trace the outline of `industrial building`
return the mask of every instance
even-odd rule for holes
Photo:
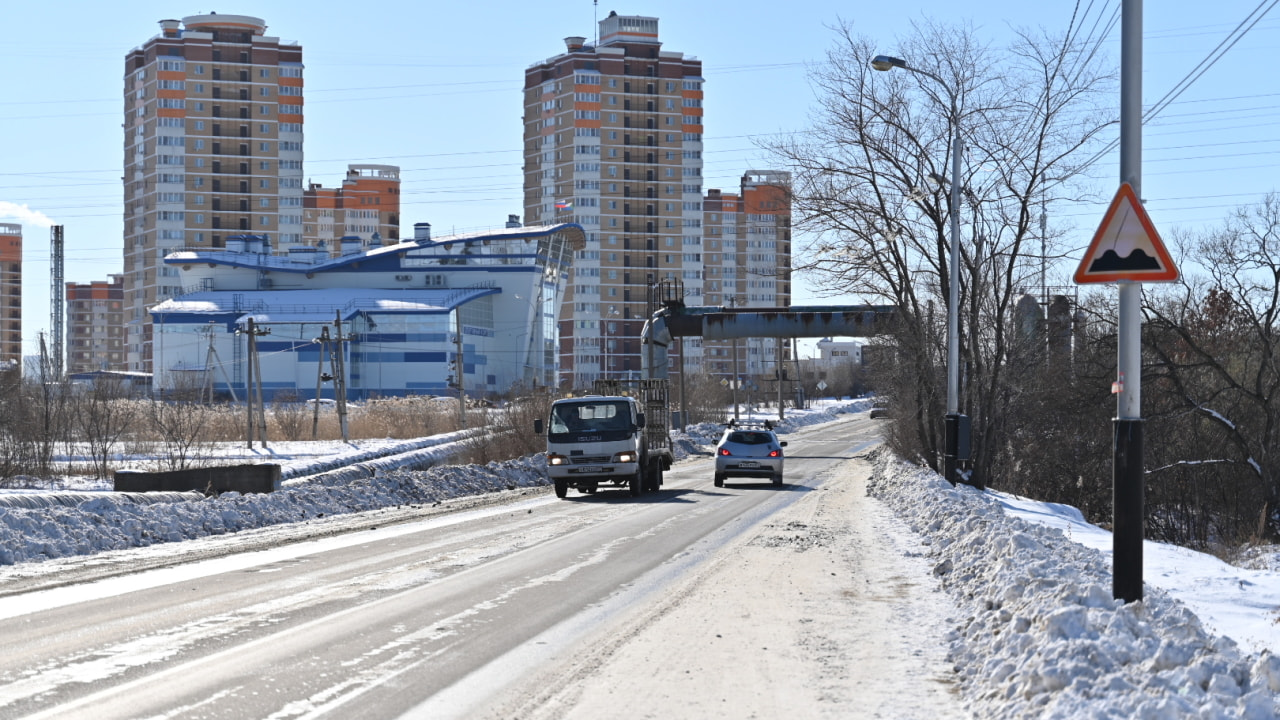
[[[332,398],[342,385],[349,399],[411,395],[453,395],[462,390],[468,397],[500,395],[514,388],[554,385],[557,373],[555,321],[574,254],[585,246],[583,228],[574,224],[522,227],[513,215],[507,228],[431,239],[429,224],[416,224],[414,239],[387,246],[372,246],[353,237],[342,240],[336,257],[312,247],[295,247],[276,255],[267,236],[229,236],[225,248],[182,250],[163,259],[193,292],[159,303],[150,314],[156,330],[155,389],[161,393],[207,389],[217,396],[244,399],[254,364],[261,369],[262,396],[314,397],[319,384],[321,397]]]

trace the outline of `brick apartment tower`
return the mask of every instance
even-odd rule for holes
[[[101,370],[122,371],[127,369],[124,348],[124,332],[123,313],[124,283],[122,275],[112,274],[107,281],[96,281],[88,283],[66,282],[67,334],[66,373],[88,372]]]
[[[124,76],[124,304],[125,351],[129,370],[152,372],[152,331],[147,308],[183,292],[175,268],[164,267],[162,257],[176,249],[224,247],[226,236],[249,233],[268,236],[276,253],[302,244],[303,79],[302,48],[265,35],[265,21],[253,16],[209,14],[160,21],[161,33],[126,55]]]
[[[358,237],[363,245],[391,245],[399,242],[400,184],[399,167],[388,165],[354,164],[350,166],[340,188],[326,188],[317,183],[310,183],[304,193],[304,243],[310,246],[322,247],[335,255],[341,253],[340,242],[342,238]]]
[[[0,223],[0,370],[22,367],[22,225],[13,223]]]
[[[704,297],[706,305],[731,307],[786,307],[791,305],[791,226],[790,173],[773,170],[750,170],[742,177],[738,194],[727,194],[718,189],[709,189],[704,199]],[[777,367],[779,344],[776,339],[748,338],[735,343],[724,341],[700,341],[704,369],[715,375],[731,377],[733,373],[733,349],[737,348],[739,376],[772,378]],[[783,359],[790,359],[791,341],[782,342]]]
[[[611,14],[599,23],[599,41],[592,46],[582,37],[565,38],[566,52],[527,68],[524,87],[524,205],[526,225],[579,222],[587,233],[587,248],[576,256],[560,320],[560,381],[563,386],[586,388],[595,377],[625,378],[638,375],[641,365],[640,332],[646,316],[646,293],[649,283],[665,278],[684,279],[689,304],[701,304],[702,258],[702,62],[661,48],[657,18]]]

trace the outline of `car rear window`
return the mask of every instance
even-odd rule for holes
[[[748,445],[767,444],[771,442],[772,438],[769,433],[759,432],[735,432],[730,435],[729,440],[731,442]]]

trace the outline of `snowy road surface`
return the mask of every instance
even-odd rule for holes
[[[619,490],[557,502],[546,492],[513,491],[505,502],[452,513],[422,508],[417,519],[350,534],[318,538],[286,546],[154,570],[121,580],[49,589],[0,598],[6,649],[0,660],[0,716],[7,717],[467,717],[560,716],[580,704],[580,716],[687,717],[738,717],[788,708],[793,716],[843,716],[887,702],[895,717],[959,717],[945,662],[946,603],[909,533],[865,495],[866,462],[844,460],[874,443],[878,425],[860,418],[789,435],[788,486],[735,482],[720,491],[711,485],[710,459],[685,461],[669,474],[662,492],[632,499]],[[700,709],[690,715],[688,690],[697,687]],[[590,688],[596,695],[560,694],[571,688]],[[903,547],[876,548],[886,539]]]

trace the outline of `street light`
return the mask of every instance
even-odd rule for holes
[[[871,68],[885,72],[897,67],[929,78],[940,84],[947,93],[950,104],[950,122],[954,128],[954,138],[952,144],[952,177],[949,195],[950,202],[950,277],[948,307],[947,368],[947,411],[945,417],[943,476],[953,484],[957,481],[957,464],[960,459],[968,459],[968,424],[961,419],[968,420],[959,413],[959,285],[960,263],[959,241],[960,233],[959,224],[961,155],[963,151],[956,94],[949,84],[933,73],[909,66],[904,59],[879,54],[870,61]],[[965,458],[960,457],[962,432],[965,439]]]

